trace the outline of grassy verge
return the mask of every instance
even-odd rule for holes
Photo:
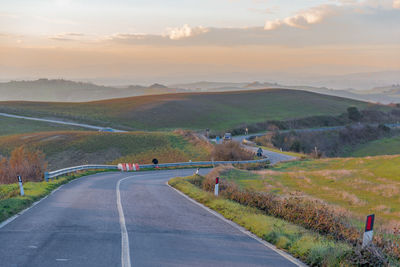
[[[104,172],[104,170],[90,170],[86,171],[72,174],[67,176],[63,176],[57,179],[54,179],[48,182],[28,182],[24,184],[24,189],[25,195],[20,197],[19,192],[19,184],[14,184],[0,185],[0,222],[5,220],[10,217],[27,208],[37,201],[51,193],[55,189],[62,185],[67,183],[72,180],[85,176],[90,175],[101,172]]]
[[[271,216],[267,216],[257,209],[243,205],[237,203],[226,199],[216,197],[211,193],[202,190],[189,182],[188,180],[193,178],[175,178],[170,180],[169,184],[199,202],[220,213],[226,218],[244,227],[258,236],[293,255],[308,264],[322,266],[344,266],[349,265],[347,259],[353,249],[345,243],[334,241],[301,227]]]

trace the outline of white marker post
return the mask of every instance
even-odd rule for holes
[[[199,168],[197,168],[195,174],[198,175],[199,173]]]
[[[218,196],[219,192],[219,177],[217,177],[216,180],[215,189],[214,194],[215,192],[215,196]]]
[[[367,217],[365,231],[363,238],[362,248],[364,248],[370,244],[372,243],[373,237],[373,233],[374,219],[375,215],[373,214],[368,216]]]
[[[20,188],[20,195],[23,196],[24,196],[24,192],[22,180],[21,176],[17,176]]]

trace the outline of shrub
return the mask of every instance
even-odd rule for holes
[[[44,154],[40,151],[29,151],[22,146],[13,150],[9,159],[3,157],[0,161],[0,184],[8,184],[15,183],[17,175],[20,175],[24,181],[42,181],[43,176],[47,165]]]
[[[355,107],[350,107],[347,109],[348,117],[350,120],[355,121],[357,122],[361,120],[362,116],[358,109]]]
[[[254,159],[254,153],[247,150],[241,146],[240,145],[240,144],[236,142],[231,141],[223,144],[216,144],[212,152],[212,156],[214,160],[219,161],[228,161],[249,160]]]
[[[354,251],[352,255],[342,255],[350,258],[355,265],[365,265],[367,261],[377,266],[387,265],[388,261],[385,255],[395,258],[399,258],[400,252],[397,244],[390,240],[382,238],[382,235],[376,235],[374,239],[374,246],[365,249],[361,249],[361,240],[362,232],[356,227],[350,224],[351,219],[343,212],[321,201],[292,195],[285,197],[267,192],[258,192],[240,189],[237,184],[221,179],[219,188],[220,192],[220,196],[247,206],[256,208],[263,211],[267,214],[301,226],[338,241],[344,241],[350,244],[354,247]],[[206,176],[202,183],[196,182],[203,190],[213,192],[215,184],[215,178],[222,170],[215,170]],[[283,248],[291,241],[283,237],[278,232],[272,235],[265,237],[265,239],[279,244]],[[327,247],[322,246],[319,252],[309,254],[310,262],[319,262],[322,260],[314,255],[324,254],[328,255],[333,253]],[[300,250],[294,253],[301,257],[305,257]],[[296,248],[296,244],[292,244],[292,250]],[[343,252],[337,251],[335,253],[340,254]],[[300,247],[305,248],[304,244]],[[326,252],[321,253],[322,250]]]
[[[263,145],[270,145],[270,143],[277,148],[281,148],[286,151],[302,152],[308,154],[312,153],[317,158],[323,155],[330,157],[340,156],[360,144],[380,139],[386,137],[394,136],[399,134],[399,130],[392,130],[388,127],[382,124],[377,126],[364,125],[362,126],[348,126],[342,129],[326,131],[309,131],[297,132],[293,131],[289,132],[276,132],[270,137],[256,139],[256,143]],[[317,147],[318,154],[315,153],[315,147]]]

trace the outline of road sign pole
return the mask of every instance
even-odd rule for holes
[[[215,196],[218,196],[219,192],[219,177],[217,177],[216,180],[215,188],[214,192]]]
[[[23,196],[24,196],[24,192],[22,180],[21,176],[17,176],[20,188],[20,195]]]
[[[367,217],[365,231],[363,237],[362,249],[363,248],[364,248],[370,244],[372,243],[373,237],[373,231],[374,221],[375,215],[373,214],[368,216]]]

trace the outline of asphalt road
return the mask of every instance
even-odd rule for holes
[[[173,170],[132,173],[106,173],[93,175],[76,180],[66,185],[0,229],[0,266],[121,266],[122,264],[136,266],[294,266],[294,263],[187,199],[165,184],[171,177],[192,175],[194,170]],[[209,170],[200,170],[204,173]]]
[[[16,115],[5,113],[0,113],[0,116],[12,118],[15,118],[28,120],[45,122],[58,124],[67,125],[76,126],[93,130],[101,130],[106,128],[107,127],[103,127],[86,124],[73,122],[69,122],[58,120],[52,119],[48,119],[31,117]],[[116,129],[112,129],[114,133],[115,132],[127,132],[125,131]]]
[[[297,159],[296,158],[296,157],[288,155],[281,153],[275,152],[265,149],[263,149],[263,155],[268,157],[269,160],[271,164],[276,164],[276,163],[288,161]],[[256,153],[259,148],[260,147],[256,147],[243,145],[245,148]]]

